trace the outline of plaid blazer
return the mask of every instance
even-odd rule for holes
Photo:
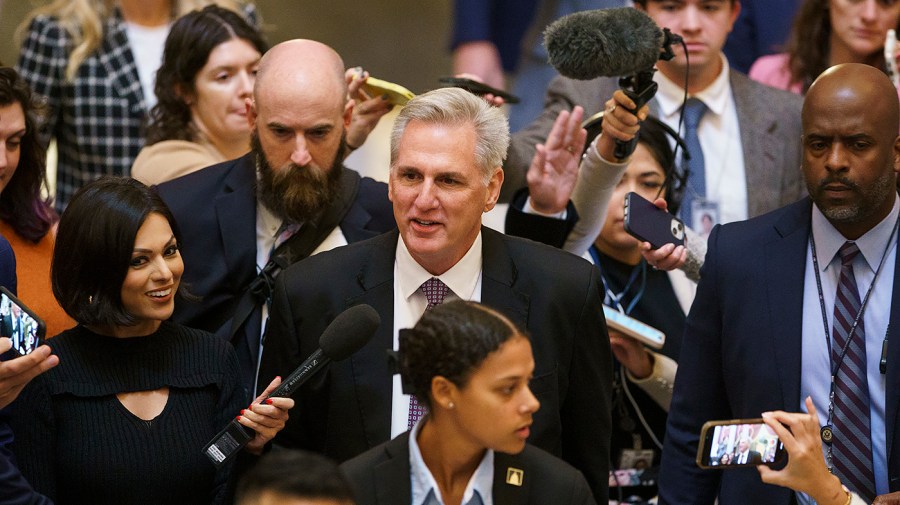
[[[72,81],[65,80],[65,68],[73,46],[67,33],[53,17],[37,16],[29,26],[18,62],[18,70],[36,93],[46,97],[49,115],[40,135],[45,145],[55,136],[59,150],[57,172],[56,206],[61,211],[80,187],[104,175],[128,176],[133,162],[144,143],[144,126],[149,114],[120,11],[116,9],[106,21],[101,45],[83,61]],[[251,3],[244,7],[244,15],[255,25],[257,12]]]

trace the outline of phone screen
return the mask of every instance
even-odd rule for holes
[[[701,447],[699,448],[698,461],[699,466],[706,468],[718,468],[722,469],[780,462],[784,457],[786,453],[782,442],[774,431],[761,421],[739,420],[709,423],[704,428]]]
[[[0,337],[11,338],[13,350],[20,355],[29,354],[41,344],[44,334],[44,324],[16,298],[4,288],[0,287]]]

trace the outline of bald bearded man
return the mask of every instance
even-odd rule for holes
[[[247,115],[252,129],[251,152],[243,157],[207,168],[158,186],[159,192],[175,216],[184,240],[179,245],[185,264],[184,280],[191,295],[179,296],[173,319],[185,325],[210,331],[231,340],[238,353],[246,388],[254,389],[267,290],[276,271],[308,255],[375,236],[396,227],[385,184],[363,177],[341,164],[347,149],[346,132],[351,120],[354,102],[348,98],[343,61],[332,48],[312,40],[292,40],[274,46],[262,57],[252,99],[247,99]],[[277,257],[283,258],[280,264],[268,263]]]

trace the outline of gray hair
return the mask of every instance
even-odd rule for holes
[[[476,142],[475,150],[476,162],[482,170],[485,185],[505,160],[510,139],[508,121],[501,110],[488,104],[485,100],[469,92],[459,88],[439,88],[420,95],[410,100],[398,115],[392,130],[390,154],[392,171],[397,160],[400,140],[407,126],[411,121],[450,126],[470,124],[475,128]]]

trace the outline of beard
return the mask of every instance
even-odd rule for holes
[[[343,168],[342,161],[347,148],[346,133],[342,134],[341,140],[333,162],[330,168],[325,170],[311,163],[304,166],[299,166],[290,162],[283,166],[275,169],[269,164],[259,140],[258,133],[254,130],[251,134],[251,149],[254,154],[259,175],[257,189],[257,198],[277,217],[292,223],[301,223],[314,219],[338,196]]]
[[[811,186],[807,188],[813,200],[829,221],[840,223],[856,223],[868,218],[877,212],[888,198],[892,198],[897,190],[896,181],[892,172],[887,171],[874,182],[871,187],[864,189],[854,182],[839,175],[827,177],[821,181],[815,187]],[[834,183],[839,183],[846,186],[860,197],[855,203],[838,206],[831,206],[823,194],[825,186]]]

